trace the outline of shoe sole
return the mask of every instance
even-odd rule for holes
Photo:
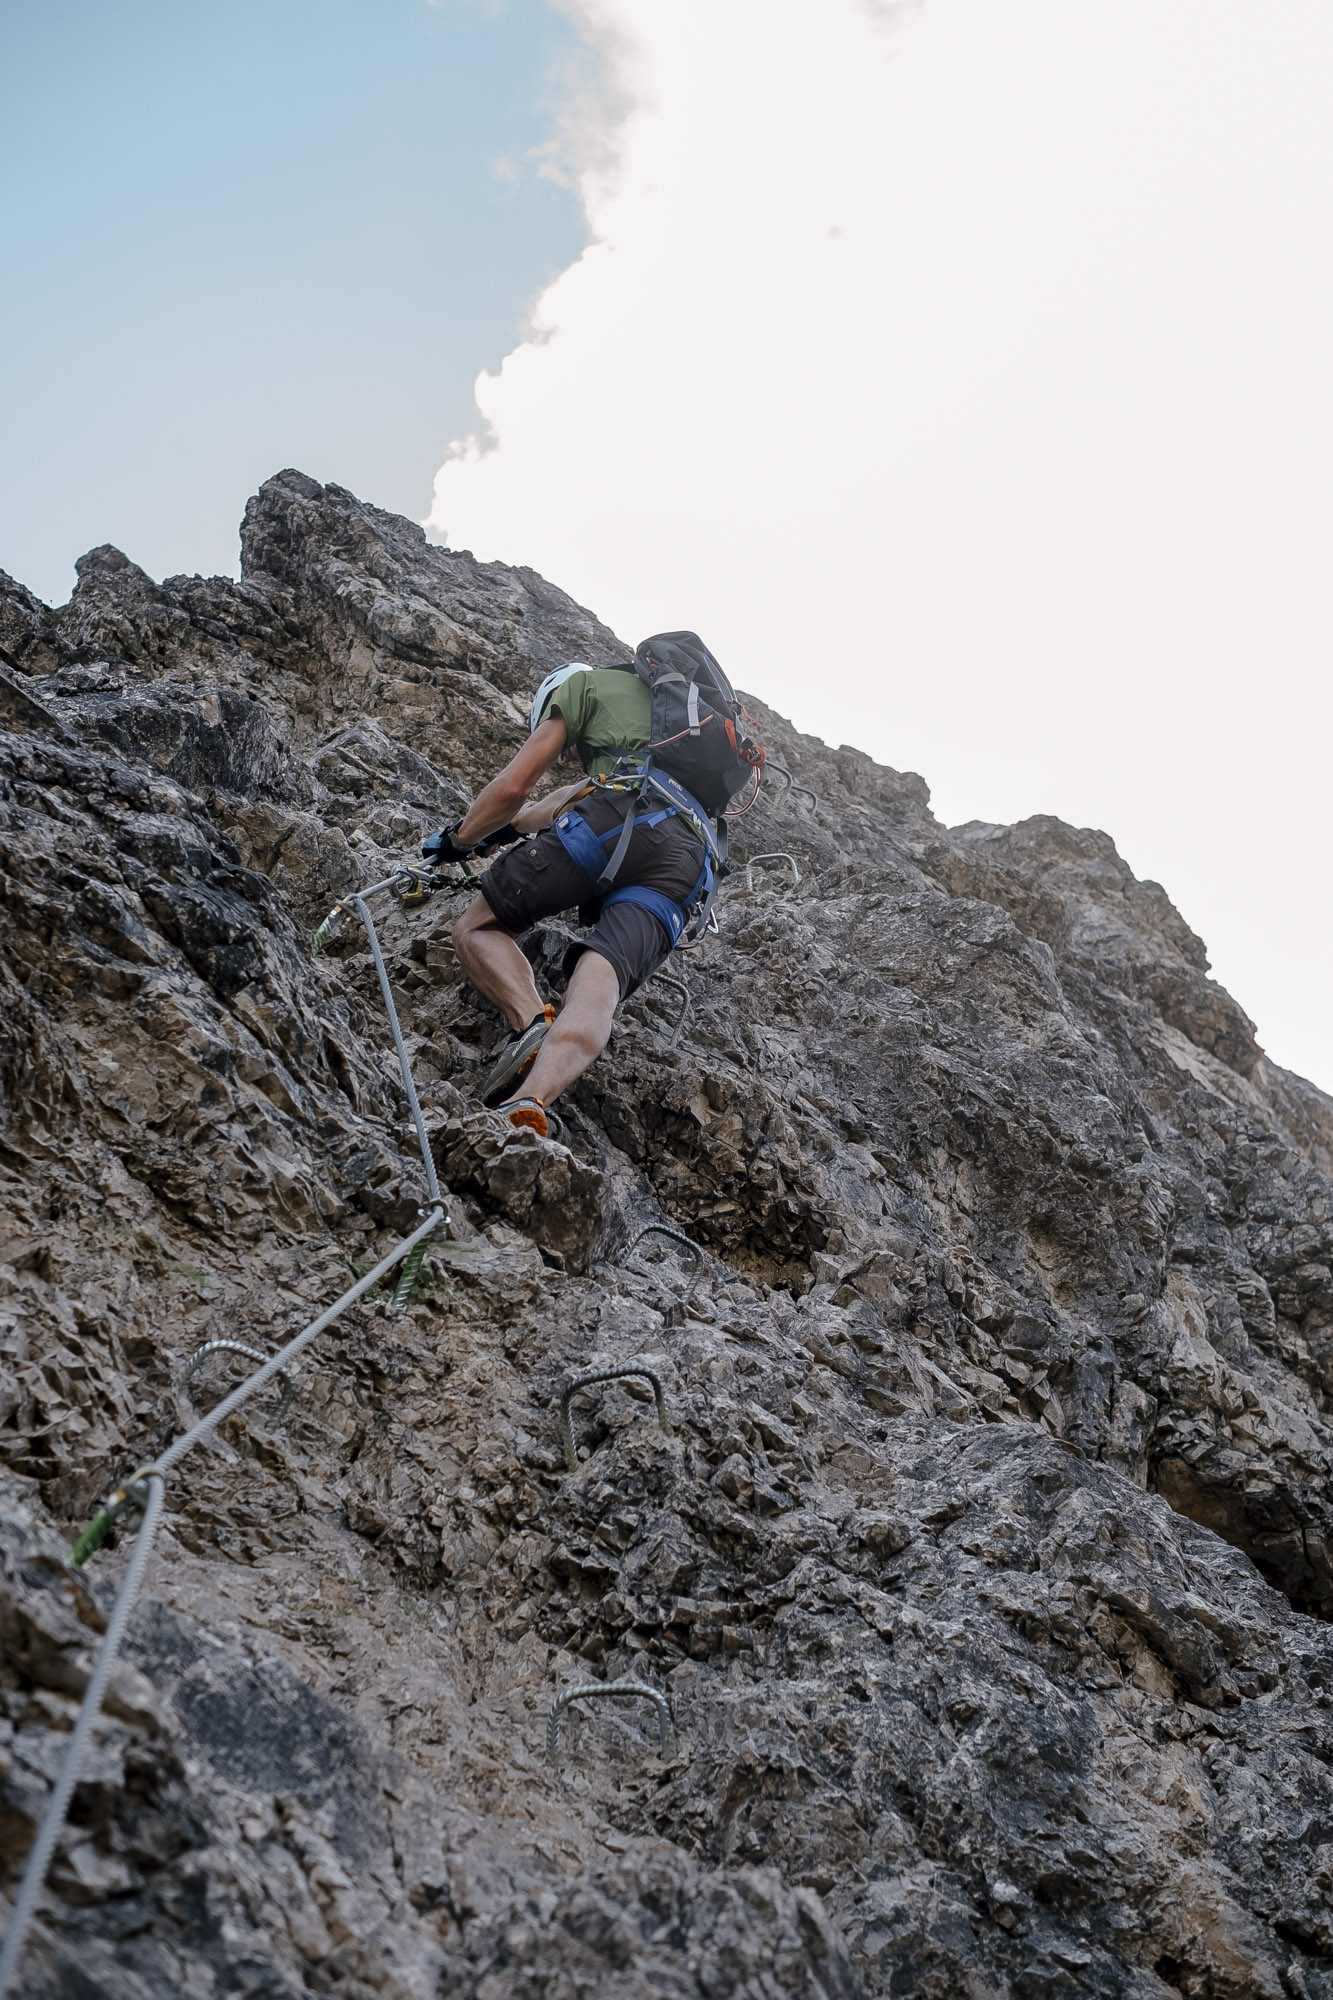
[[[527,1076],[551,1024],[540,1018],[508,1049],[484,1079],[480,1094],[482,1104],[492,1109],[511,1093],[511,1087]]]
[[[534,1101],[526,1104],[520,1104],[507,1113],[507,1122],[516,1130],[531,1129],[543,1137],[549,1136],[549,1124],[544,1109]]]

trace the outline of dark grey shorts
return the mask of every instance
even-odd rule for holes
[[[503,929],[517,936],[541,919],[577,909],[588,902],[588,880],[552,829],[547,829],[505,852],[480,880],[479,889]],[[703,867],[702,844],[678,817],[654,827],[635,829],[614,887],[650,887],[679,902],[691,893]],[[668,956],[672,945],[663,924],[649,911],[634,904],[616,903],[597,916],[587,939],[570,956],[590,949],[607,959],[616,970],[622,1000],[639,987]],[[621,817],[610,800],[594,797],[580,803],[577,809],[598,834],[620,824]]]

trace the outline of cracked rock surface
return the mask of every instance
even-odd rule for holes
[[[1015,827],[938,825],[922,781],[800,735],[752,698],[780,776],[736,829],[718,936],[638,994],[546,1143],[476,1118],[474,1081],[500,1024],[463,984],[448,941],[462,883],[413,908],[379,902],[382,939],[452,1216],[402,1310],[376,1292],[301,1358],[291,1401],[261,1395],[170,1476],[164,1527],[52,1874],[21,1989],[34,2000],[319,1993],[478,2000],[851,2000],[851,1996],[1333,2000],[1333,1101],[1270,1064],[1162,888],[1135,880],[1106,836],[1039,817]],[[114,548],[93,550],[60,611],[0,577],[0,1092],[0,1892],[13,1893],[125,1562],[125,1533],[75,1575],[62,1552],[104,1494],[240,1377],[224,1352],[183,1385],[182,1365],[209,1339],[273,1351],[414,1228],[425,1188],[368,947],[355,922],[317,959],[308,938],[335,898],[386,875],[522,741],[531,688],[556,663],[626,659],[621,641],[541,577],[428,545],[414,526],[287,471],[246,509],[242,579],[150,579]],[[545,1717],[562,1689],[628,1678],[668,1695],[676,1730],[663,1750],[649,1701],[574,1702],[551,1765]],[[634,1363],[659,1375],[670,1428],[641,1376],[592,1384],[572,1400],[573,1472],[560,1444],[560,1392],[576,1374]],[[540,982],[558,999],[567,931],[554,923],[526,941]]]

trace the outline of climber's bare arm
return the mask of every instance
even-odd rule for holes
[[[472,844],[503,826],[514,822],[539,778],[556,763],[568,740],[564,718],[556,716],[542,723],[506,767],[484,787],[456,829],[459,841]],[[544,800],[531,810],[544,812],[550,801]],[[522,824],[518,829],[524,833],[537,829]]]
[[[512,822],[517,832],[525,836],[538,832],[550,825],[567,804],[588,790],[587,778],[580,779],[524,806],[513,815]]]

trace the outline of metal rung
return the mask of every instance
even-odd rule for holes
[[[746,889],[752,891],[754,887],[753,869],[762,863],[775,861],[787,863],[790,867],[793,886],[799,884],[801,877],[795,857],[788,853],[780,851],[774,851],[753,856],[746,864]]]
[[[785,767],[777,764],[770,758],[765,767],[766,773],[770,771],[784,780],[787,792],[792,795],[802,794],[810,800],[812,810],[819,809],[819,796],[809,787],[799,784]]]
[[[683,997],[680,1011],[672,1026],[667,1046],[674,1049],[690,1010],[691,1002],[691,994],[688,985],[682,980],[660,970],[654,976],[662,984],[675,988]]]
[[[686,1295],[686,1303],[692,1295],[705,1262],[705,1253],[697,1242],[670,1226],[650,1223],[639,1230],[626,1247],[619,1261],[626,1266],[641,1241],[646,1237],[653,1234],[659,1235],[691,1251],[694,1259],[690,1275],[690,1282]]]
[[[658,1419],[662,1430],[669,1434],[672,1428],[667,1412],[661,1380],[655,1370],[645,1365],[630,1364],[591,1371],[574,1378],[562,1393],[560,1404],[560,1432],[567,1466],[572,1472],[579,1469],[579,1461],[574,1437],[571,1405],[573,1397],[581,1390],[599,1382],[629,1378],[646,1379],[652,1387]]]
[[[561,1744],[561,1719],[566,1708],[574,1701],[591,1698],[634,1698],[647,1700],[655,1706],[658,1716],[660,1752],[665,1755],[672,1744],[673,1726],[669,1702],[665,1694],[642,1683],[623,1681],[583,1684],[566,1690],[558,1696],[549,1713],[546,1734],[546,1752],[549,1763],[558,1763]]]

